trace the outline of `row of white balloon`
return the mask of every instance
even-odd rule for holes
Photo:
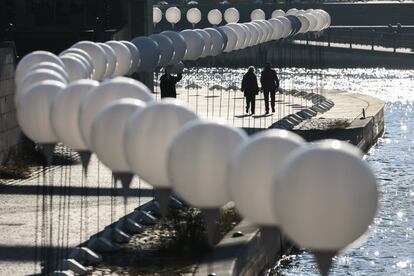
[[[376,213],[378,196],[375,176],[357,148],[346,143],[332,140],[310,145],[305,143],[302,138],[293,133],[282,130],[270,130],[249,138],[241,130],[221,123],[200,120],[195,112],[176,99],[166,99],[157,104],[148,88],[140,82],[128,78],[118,77],[101,83],[91,80],[82,80],[66,85],[62,82],[49,80],[32,85],[21,100],[18,112],[19,123],[24,133],[33,141],[43,144],[54,144],[60,141],[81,153],[94,152],[105,165],[112,170],[115,176],[131,176],[135,174],[159,190],[174,191],[188,203],[207,212],[218,209],[229,201],[234,201],[238,210],[248,220],[261,226],[279,226],[286,235],[299,245],[314,251],[321,264],[321,269],[326,272],[325,262],[330,262],[332,256],[356,241],[366,232]],[[210,220],[210,227],[215,224]]]
[[[287,37],[297,33],[320,30],[329,26],[328,21],[307,20],[323,13],[316,11],[307,11],[305,15],[289,16],[281,16],[267,20],[257,20],[247,23],[230,23],[222,27],[190,30],[186,30],[179,32],[167,31],[147,37],[143,36],[135,38],[131,42],[125,41],[109,41],[105,43],[96,43],[88,41],[82,41],[75,44],[70,48],[62,52],[58,57],[48,52],[38,51],[31,53],[20,61],[16,71],[16,104],[31,84],[41,80],[49,79],[70,82],[76,80],[89,78],[99,80],[141,72],[152,72],[158,67],[169,66],[171,72],[180,72],[184,69],[183,61],[218,55],[222,53],[246,48],[262,43]]]
[[[315,9],[299,10],[295,8],[292,8],[285,12],[281,9],[277,9],[272,12],[271,18],[277,18],[280,16],[294,15],[295,16],[304,16],[309,20],[311,24],[316,21],[325,21],[325,28],[331,25],[331,17],[327,12],[321,9]],[[181,10],[176,7],[169,7],[165,13],[165,17],[168,22],[174,25],[178,23],[181,19]],[[189,8],[186,13],[186,18],[188,22],[194,25],[199,23],[202,18],[202,12],[197,8]],[[240,19],[240,13],[235,7],[226,9],[224,13],[224,20],[228,23],[238,23]],[[208,12],[207,17],[208,20],[211,25],[216,26],[222,23],[223,15],[221,11],[217,9],[213,9]],[[266,13],[261,9],[256,9],[251,12],[250,17],[251,21],[260,20],[266,20]],[[163,13],[159,7],[153,7],[153,20],[154,24],[158,24],[163,19]]]

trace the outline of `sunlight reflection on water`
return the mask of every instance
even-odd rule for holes
[[[314,70],[299,68],[286,68],[278,71],[282,88],[308,89],[313,88],[336,89],[365,94],[379,98],[386,102],[385,115],[385,134],[370,151],[366,159],[375,171],[377,176],[381,195],[379,212],[370,231],[368,239],[357,248],[351,249],[336,257],[331,275],[414,275],[414,189],[412,185],[414,177],[414,158],[412,157],[414,149],[414,114],[413,110],[414,98],[414,71],[404,70],[387,70],[382,68],[370,69],[357,69],[359,68]],[[199,84],[239,85],[242,76],[246,69],[198,68],[196,74],[186,74],[187,81],[193,81]],[[286,256],[268,275],[314,275],[318,274],[312,255],[304,250],[295,255]]]

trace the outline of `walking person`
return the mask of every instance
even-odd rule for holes
[[[172,76],[170,73],[168,68],[165,68],[165,73],[161,76],[160,80],[160,84],[161,98],[169,97],[174,98],[176,98],[176,83],[178,83],[182,78],[182,74],[178,72],[177,76]]]
[[[271,68],[271,63],[267,62],[261,74],[260,83],[261,81],[261,88],[263,92],[264,96],[265,104],[265,110],[267,115],[269,112],[269,95],[270,93],[271,106],[273,114],[275,111],[275,95],[279,88],[279,80],[277,74],[275,70]]]
[[[258,83],[257,81],[257,77],[254,71],[254,67],[250,66],[246,74],[244,74],[241,87],[241,91],[244,92],[244,95],[246,99],[246,113],[249,113],[249,107],[252,115],[255,114],[255,98],[259,91]]]

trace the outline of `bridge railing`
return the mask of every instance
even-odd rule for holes
[[[403,48],[410,49],[414,49],[414,34],[408,33],[399,33],[395,31],[379,31],[374,29],[370,30],[365,30],[349,28],[339,30],[330,28],[330,29],[325,30],[323,34],[318,36],[314,35],[303,35],[298,39],[303,39],[313,41],[327,42],[329,47],[331,43],[348,44],[351,49],[355,44],[366,45],[370,45],[373,51],[376,47],[393,48],[395,53],[399,49]]]

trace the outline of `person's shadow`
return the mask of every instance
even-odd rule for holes
[[[233,117],[239,118],[243,118],[252,116],[249,114],[244,114],[242,115],[236,115]]]
[[[251,116],[254,118],[262,118],[269,117],[273,115],[274,114],[270,113],[268,114],[264,114]]]

